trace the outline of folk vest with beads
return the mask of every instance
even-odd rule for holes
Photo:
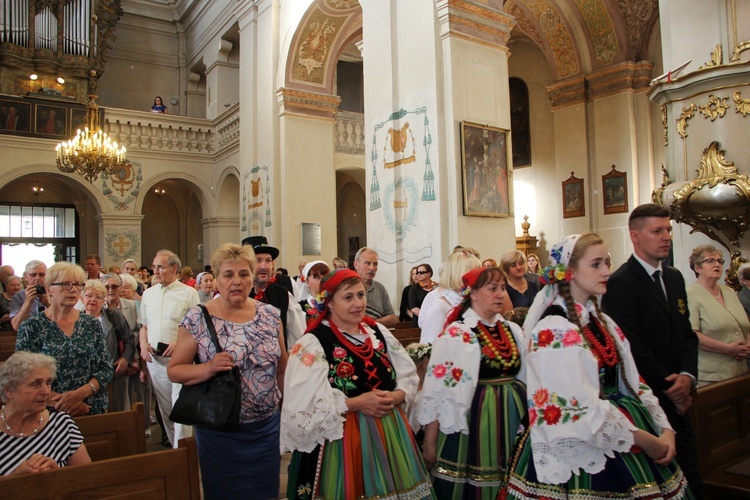
[[[328,380],[332,387],[341,390],[348,397],[354,397],[373,390],[393,391],[397,386],[396,374],[387,351],[385,340],[381,332],[376,327],[374,332],[381,345],[378,349],[373,349],[372,358],[364,360],[348,348],[344,343],[340,342],[334,333],[328,326],[322,324],[309,333],[317,338],[322,346],[329,365]]]

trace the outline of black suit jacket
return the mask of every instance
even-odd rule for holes
[[[697,357],[698,339],[690,324],[687,298],[684,280],[680,272],[674,268],[663,266],[663,279],[669,299],[669,305],[660,288],[637,260],[632,257],[610,276],[602,305],[604,312],[611,316],[628,338],[636,364],[641,375],[654,392],[671,421],[677,416],[675,407],[662,392],[672,385],[664,379],[671,374],[685,372],[697,377]]]

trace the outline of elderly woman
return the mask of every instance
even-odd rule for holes
[[[748,336],[750,332],[750,323],[737,295],[732,289],[719,283],[723,273],[723,260],[721,251],[712,245],[701,245],[694,249],[689,258],[690,265],[697,278],[696,282],[686,287],[691,324],[698,337],[699,342],[698,361],[698,380],[709,382],[725,380],[749,372],[746,360],[750,354],[750,345]]]
[[[434,341],[444,328],[447,316],[451,309],[457,306],[462,300],[461,290],[463,286],[462,276],[473,269],[481,267],[481,261],[471,253],[460,249],[451,254],[443,265],[440,272],[440,285],[432,292],[427,294],[420,309],[418,324],[421,329],[420,343],[426,344]]]
[[[212,272],[205,271],[200,273],[199,273],[196,279],[196,285],[201,303],[205,303],[212,299],[214,294],[215,278]]]
[[[738,293],[738,297],[749,319],[750,317],[750,263],[745,263],[738,268],[737,276],[742,288]]]
[[[524,324],[528,353],[524,361],[527,378],[528,424],[518,438],[509,466],[509,481],[500,496],[511,499],[540,498],[583,498],[587,499],[628,498],[670,499],[691,498],[685,478],[675,461],[675,434],[651,389],[642,383],[626,338],[613,321],[600,310],[597,297],[606,292],[610,270],[607,249],[600,237],[593,233],[567,236],[550,250],[550,267],[544,273],[546,285],[535,299]]]
[[[320,282],[323,276],[329,273],[330,269],[324,261],[317,260],[307,263],[304,267],[301,273],[305,280],[303,286],[307,287],[309,293],[306,294],[306,299],[299,302],[306,319],[308,325],[319,317],[320,311],[318,307],[317,299],[320,292]]]
[[[47,355],[21,351],[13,354],[0,367],[0,398],[3,402],[0,417],[3,423],[0,428],[0,476],[39,472],[69,465],[85,464],[91,461],[83,441],[83,437],[70,416],[64,412],[46,408],[52,391],[51,386],[57,370],[55,360]]]
[[[301,337],[291,351],[285,387],[281,435],[282,451],[293,451],[289,472],[287,498],[352,498],[432,498],[432,490],[415,440],[407,421],[403,404],[414,397],[419,383],[415,365],[400,343],[383,327],[365,315],[366,295],[364,284],[356,272],[347,269],[332,271],[321,280],[324,314],[308,327],[308,333]]]
[[[145,290],[146,286],[143,282],[142,277],[140,272],[134,259],[127,259],[123,261],[122,268],[123,274],[128,274],[132,276],[136,281],[136,285],[134,288],[135,296],[130,299],[140,301],[141,296]]]
[[[506,311],[513,308],[520,307],[530,307],[539,289],[537,284],[527,280],[525,276],[526,272],[526,257],[522,252],[515,250],[503,253],[500,264],[502,269],[506,274],[508,278],[507,285],[507,293],[510,299],[511,304],[505,304]]]
[[[418,326],[418,321],[422,305],[426,296],[431,292],[437,288],[438,284],[432,280],[433,272],[432,268],[428,263],[424,263],[417,266],[415,274],[416,275],[415,282],[409,289],[409,309],[413,315],[414,326]]]
[[[50,400],[55,409],[64,411],[73,416],[105,413],[109,405],[107,386],[112,379],[113,368],[100,321],[89,315],[82,314],[75,308],[85,284],[86,273],[80,266],[66,262],[59,262],[48,268],[45,279],[46,289],[51,305],[41,313],[23,322],[17,334],[16,350],[47,354],[56,360],[58,365],[57,379],[53,382]]]
[[[88,280],[85,285],[82,296],[85,313],[95,318],[100,322],[105,338],[108,354],[114,369],[114,375],[111,382],[111,402],[113,411],[125,411],[130,409],[130,402],[128,386],[128,369],[135,355],[136,338],[134,330],[130,325],[123,314],[115,307],[103,307],[110,291],[116,296],[120,285],[119,275],[108,274],[100,280]]]
[[[239,366],[242,379],[242,402],[239,427],[225,430],[200,427],[195,428],[205,498],[255,498],[260,499],[277,498],[279,491],[279,430],[281,390],[286,362],[286,352],[279,310],[249,297],[257,261],[251,247],[227,243],[216,250],[211,259],[212,268],[217,271],[216,283],[219,295],[207,303],[193,307],[186,314],[179,328],[176,346],[168,367],[168,376],[172,382],[189,385],[206,381],[220,372]],[[212,322],[223,351],[218,354],[209,334],[207,320]],[[197,355],[200,364],[192,364]]]
[[[7,278],[4,291],[0,296],[0,331],[12,331],[13,327],[11,323],[9,314],[10,312],[10,302],[15,294],[21,291],[22,287],[21,278],[14,275]]]
[[[504,320],[500,314],[505,296],[505,276],[499,268],[482,268],[471,271],[463,276],[464,300],[450,313],[445,331],[434,341],[426,378],[422,390],[422,399],[417,419],[426,426],[423,450],[425,460],[431,467],[435,492],[438,498],[495,498],[500,488],[521,420],[526,411],[526,396],[522,370],[522,360],[524,353],[523,335],[520,327]]]

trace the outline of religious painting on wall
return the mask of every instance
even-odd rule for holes
[[[9,132],[30,132],[31,104],[8,100],[0,100],[0,131]]]
[[[617,171],[615,165],[612,165],[610,172],[602,176],[604,208],[604,214],[624,213],[628,211],[628,194],[626,177],[626,173]]]
[[[38,105],[36,108],[35,133],[39,134],[53,136],[59,136],[63,137],[66,135],[67,111],[65,107]]]
[[[528,88],[523,80],[514,77],[509,79],[510,107],[512,139],[512,149],[513,169],[518,168],[531,166],[530,112]]]
[[[585,216],[584,180],[575,177],[572,171],[570,178],[562,182],[563,216],[563,218],[571,218]]]
[[[512,215],[512,202],[510,178],[512,174],[511,160],[508,145],[510,134],[508,130],[467,122],[460,123],[464,215],[471,216],[498,217],[507,217]]]

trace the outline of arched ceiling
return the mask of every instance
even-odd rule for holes
[[[504,10],[518,20],[511,37],[525,37],[537,44],[547,58],[553,73],[559,79],[569,78],[625,61],[639,61],[647,58],[649,39],[658,19],[658,0],[506,0]]]

